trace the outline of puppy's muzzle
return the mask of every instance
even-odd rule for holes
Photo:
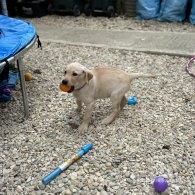
[[[62,84],[64,85],[68,85],[68,81],[64,79],[63,81],[62,79]],[[70,93],[74,91],[74,86],[71,86],[71,89],[68,91],[66,92]]]

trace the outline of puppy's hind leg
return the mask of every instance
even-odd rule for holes
[[[109,124],[113,122],[121,110],[121,106],[122,101],[123,98],[123,102],[124,102],[124,96],[120,97],[117,96],[118,94],[115,96],[116,95],[112,96],[111,95],[112,107],[112,113],[104,119],[103,119],[102,123],[105,124]],[[124,103],[123,103],[122,105],[124,108]]]
[[[127,103],[127,99],[124,95],[121,101],[120,107],[121,111]]]

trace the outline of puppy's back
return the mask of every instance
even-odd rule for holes
[[[94,79],[96,80],[94,80],[96,87],[95,86],[96,92],[96,98],[105,98],[111,96],[112,93],[118,89],[129,87],[129,83],[130,79],[129,75],[125,72],[121,70],[112,68],[97,68],[92,71],[95,78]]]

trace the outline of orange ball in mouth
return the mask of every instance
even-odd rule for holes
[[[65,92],[69,92],[73,89],[71,88],[73,87],[65,85],[61,83],[60,84],[59,88],[63,91]]]

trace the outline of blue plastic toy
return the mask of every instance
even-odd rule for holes
[[[131,98],[129,98],[127,103],[129,104],[127,105],[135,105],[137,102],[137,98],[135,96]]]
[[[53,180],[66,169],[72,164],[76,161],[82,156],[88,152],[93,146],[93,144],[88,144],[84,146],[81,150],[77,152],[77,154],[72,157],[62,164],[52,172],[48,175],[43,178],[42,181],[43,184],[46,185]]]

